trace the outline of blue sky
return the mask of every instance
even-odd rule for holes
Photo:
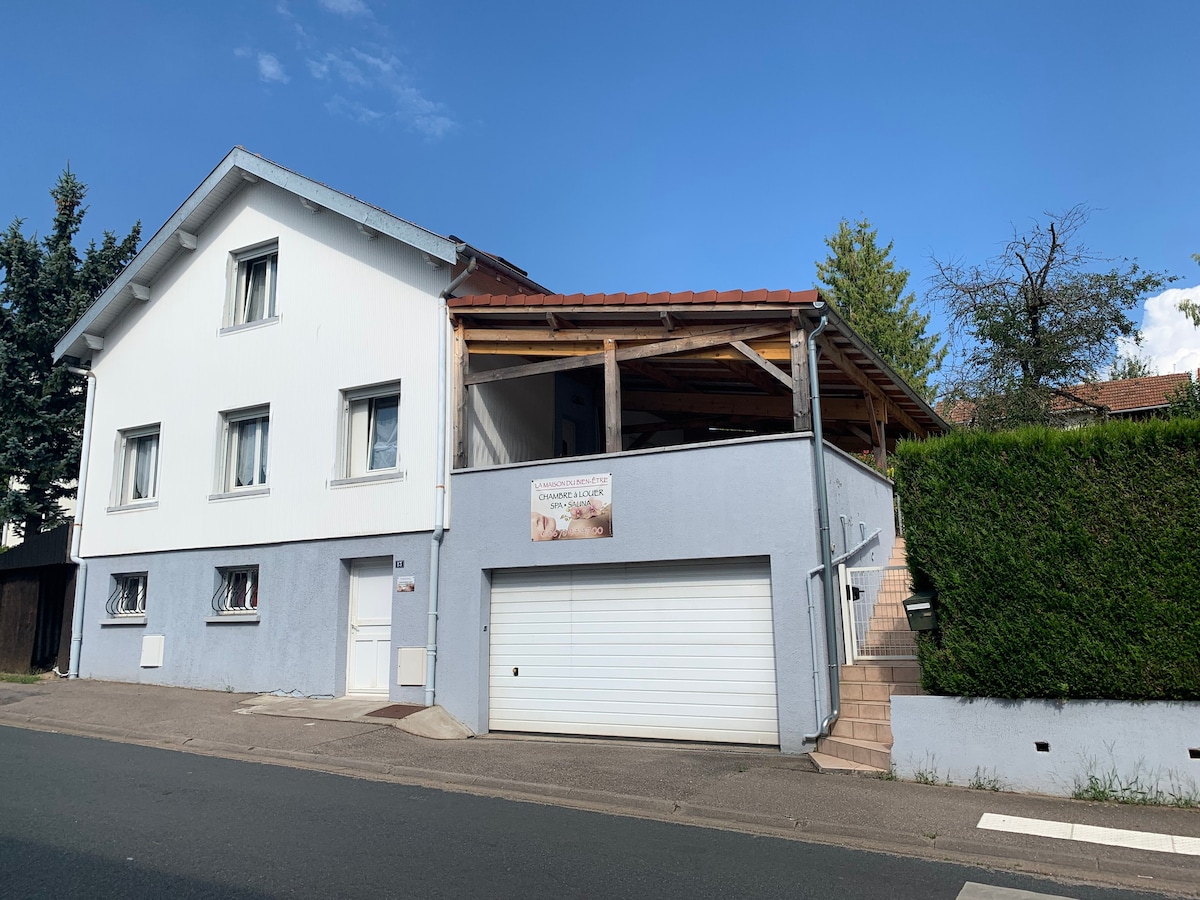
[[[0,79],[7,86],[0,137],[0,223],[24,216],[27,230],[45,230],[52,213],[46,191],[66,163],[90,186],[89,229],[123,229],[140,217],[150,235],[235,143],[443,234],[455,234],[515,262],[560,292],[808,288],[839,218],[867,216],[923,295],[932,255],[982,262],[1034,216],[1082,202],[1096,209],[1083,236],[1096,251],[1182,276],[1175,288],[1200,285],[1200,271],[1189,255],[1200,250],[1200,120],[1195,35],[1200,33],[1200,4],[1188,2],[868,2],[846,3],[464,2],[444,4],[366,0],[256,0],[186,4],[113,1],[8,5],[0,35]],[[1147,350],[1163,371],[1200,364],[1200,333],[1175,326],[1168,302],[1148,320],[1164,337]]]

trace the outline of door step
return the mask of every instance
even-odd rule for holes
[[[826,774],[853,774],[880,777],[886,774],[890,770],[882,769],[834,756],[814,750],[809,755],[819,772]]]

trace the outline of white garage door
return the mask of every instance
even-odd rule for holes
[[[490,729],[499,730],[778,745],[774,652],[769,573],[766,561],[721,561],[509,570],[494,574],[491,600]]]

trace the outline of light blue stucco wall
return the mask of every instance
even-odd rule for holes
[[[1068,795],[1091,776],[1152,791],[1174,793],[1200,800],[1200,759],[1190,758],[1189,750],[1200,751],[1200,703],[1023,700],[1015,701],[934,696],[893,696],[890,722],[894,737],[892,756],[899,777],[914,778],[918,772],[960,785],[968,785],[974,776],[994,780],[1002,789]],[[1049,749],[1039,753],[1036,742],[1044,742]]]
[[[416,591],[393,594],[392,700],[422,703],[423,688],[395,686],[396,647],[425,647],[428,595],[429,533],[400,535],[93,558],[89,560],[80,671],[81,677],[243,692],[296,692],[308,696],[337,696],[345,693],[351,560],[388,556],[406,563],[401,573],[416,578]],[[211,600],[217,585],[217,567],[259,565],[259,623],[206,624],[205,619],[213,615]],[[107,618],[105,603],[113,588],[113,574],[147,572],[146,625],[101,625]],[[140,667],[142,637],[148,634],[165,635],[163,666],[154,668]]]
[[[813,687],[813,663],[805,585],[806,573],[820,563],[810,435],[776,437],[457,472],[451,476],[452,522],[444,547],[438,645],[437,702],[477,732],[487,731],[490,598],[490,573],[515,567],[583,565],[717,558],[764,557],[770,561],[781,750],[788,753],[804,751],[803,735],[814,732],[820,720]],[[613,538],[535,543],[529,537],[530,483],[536,479],[610,472],[613,476]],[[892,500],[889,482],[835,452],[830,454],[831,503],[837,498],[833,521],[842,513],[884,531],[883,559],[891,547]],[[816,633],[823,634],[819,581],[814,585]],[[818,640],[818,661],[824,671],[823,640]]]

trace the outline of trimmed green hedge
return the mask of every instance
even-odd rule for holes
[[[923,689],[936,694],[1009,698],[1063,698],[1137,700],[1200,700],[1200,420],[1107,423],[1070,431],[1027,429],[1006,433],[960,433],[899,446],[894,458],[909,561],[917,587],[938,589],[941,630],[919,637]]]

